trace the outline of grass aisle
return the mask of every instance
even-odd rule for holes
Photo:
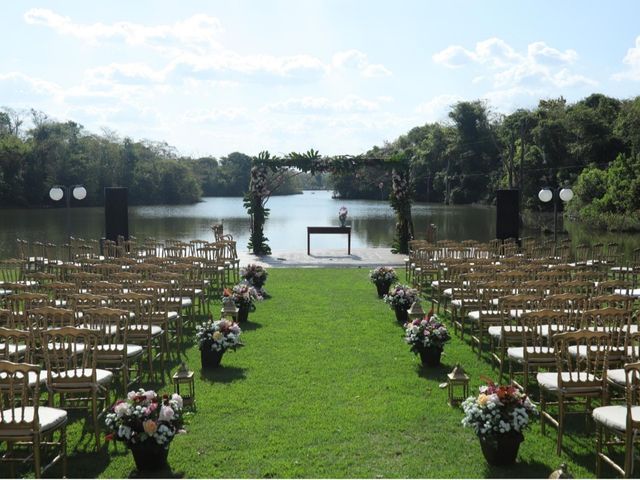
[[[272,297],[258,305],[243,333],[245,348],[224,355],[221,369],[201,377],[198,347],[189,348],[187,363],[196,373],[197,411],[187,426],[188,434],[177,437],[171,446],[169,462],[176,476],[203,477],[546,477],[565,460],[576,477],[593,477],[594,437],[571,433],[565,440],[570,455],[555,456],[555,431],[542,438],[538,421],[525,435],[517,466],[509,469],[489,469],[483,459],[477,438],[460,424],[462,413],[447,406],[446,391],[437,387],[458,360],[472,375],[472,393],[476,393],[480,375],[493,375],[487,360],[478,361],[468,345],[456,339],[446,346],[442,368],[425,370],[401,339],[402,331],[388,307],[376,297],[374,286],[369,283],[367,269],[272,269],[266,286]],[[132,474],[134,460],[124,447],[110,445],[108,454],[73,454],[69,460],[70,476],[99,477],[126,477]],[[77,423],[70,428],[71,449],[78,443]]]

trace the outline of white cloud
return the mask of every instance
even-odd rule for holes
[[[393,75],[391,71],[381,64],[372,64],[370,63],[366,54],[356,49],[345,50],[335,53],[329,66],[328,66],[330,70],[348,69],[350,68],[359,71],[363,76],[368,77],[388,76]]]
[[[0,73],[0,97],[7,99],[12,99],[19,98],[26,102],[37,100],[48,99],[55,101],[61,101],[64,95],[64,91],[62,87],[53,82],[29,76],[20,72],[9,72],[7,73]]]
[[[470,50],[458,45],[452,45],[433,55],[432,58],[434,62],[449,68],[460,68],[471,65],[476,65],[487,69],[495,87],[512,88],[517,86],[537,84],[546,84],[559,88],[597,85],[596,81],[585,76],[571,72],[569,68],[578,60],[578,53],[573,49],[561,50],[552,47],[541,41],[531,43],[527,47],[526,52],[519,52],[501,39],[493,37],[477,43],[474,49]],[[483,74],[475,78],[484,78]]]
[[[199,77],[216,77],[226,72],[243,75],[268,75],[288,79],[316,80],[337,70],[352,70],[364,77],[377,77],[391,75],[391,71],[381,64],[371,63],[365,53],[354,49],[338,52],[328,62],[309,54],[296,54],[279,56],[264,54],[240,54],[224,46],[220,39],[223,30],[220,22],[217,18],[203,14],[196,14],[184,20],[169,24],[151,26],[128,22],[81,24],[47,9],[30,9],[23,16],[28,24],[48,27],[60,34],[75,37],[93,45],[108,41],[114,42],[123,41],[129,46],[146,47],[154,50],[170,60],[162,70],[154,71],[144,64],[112,64],[90,73],[107,78],[156,82],[165,80],[169,74]]]
[[[308,96],[297,98],[292,98],[279,102],[275,102],[266,105],[260,110],[264,112],[285,113],[304,113],[331,114],[351,112],[370,112],[379,110],[380,106],[379,102],[365,99],[356,95],[350,95],[338,100],[330,100],[324,97],[316,97]]]
[[[638,36],[635,41],[635,46],[628,49],[623,61],[627,68],[625,71],[616,73],[611,77],[615,80],[625,80],[640,81],[640,36]]]
[[[34,8],[27,11],[24,15],[25,21],[29,24],[46,26],[64,35],[72,36],[95,44],[100,40],[121,39],[131,45],[155,44],[161,47],[167,40],[174,40],[193,47],[204,46],[218,46],[216,36],[223,30],[218,19],[204,14],[196,14],[182,21],[169,25],[148,26],[130,22],[118,22],[111,24],[96,23],[92,24],[82,24],[74,23],[69,17],[65,17],[47,9]]]
[[[421,104],[415,109],[417,113],[421,114],[422,121],[433,122],[443,119],[450,110],[451,106],[456,103],[463,100],[463,98],[456,94],[441,94]]]

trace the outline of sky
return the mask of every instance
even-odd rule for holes
[[[539,99],[563,96],[571,103],[596,92],[620,98],[630,98],[640,94],[640,2],[632,0],[584,1],[554,0],[521,1],[337,0],[184,0],[178,1],[112,0],[108,2],[27,0],[4,3],[0,20],[0,106],[23,112],[33,108],[58,121],[74,120],[93,133],[111,132],[122,138],[168,142],[184,155],[221,157],[237,150],[254,156],[264,149],[278,155],[315,149],[324,155],[357,154],[398,137],[413,127],[436,121],[446,121],[451,105],[462,100],[484,99],[492,112],[507,114],[518,108],[535,108]]]

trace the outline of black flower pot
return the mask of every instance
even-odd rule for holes
[[[516,460],[520,444],[524,440],[524,436],[519,432],[512,431],[507,433],[482,436],[479,437],[482,452],[487,462],[493,466],[505,466],[514,464]]]
[[[216,368],[220,365],[224,352],[224,350],[217,351],[211,349],[211,347],[207,345],[203,345],[200,351],[201,355],[201,365],[203,369]]]
[[[238,323],[247,322],[250,310],[250,305],[248,304],[243,304],[238,307],[239,308],[237,316]]]
[[[375,282],[376,287],[378,296],[379,298],[383,298],[384,296],[385,295],[389,293],[389,289],[391,285],[391,281],[380,280]]]
[[[395,307],[395,312],[396,318],[399,323],[403,325],[408,322],[408,309],[407,309],[403,307]]]
[[[443,349],[434,347],[432,348],[425,348],[420,350],[419,354],[423,365],[429,367],[435,367],[440,366],[441,357]]]
[[[140,443],[131,444],[130,447],[138,472],[149,472],[161,470],[167,467],[168,448],[158,444],[154,439],[150,438]]]

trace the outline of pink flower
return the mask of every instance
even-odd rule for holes
[[[161,408],[160,413],[158,419],[161,421],[170,421],[174,418],[175,414],[175,413],[172,408],[164,405]]]

